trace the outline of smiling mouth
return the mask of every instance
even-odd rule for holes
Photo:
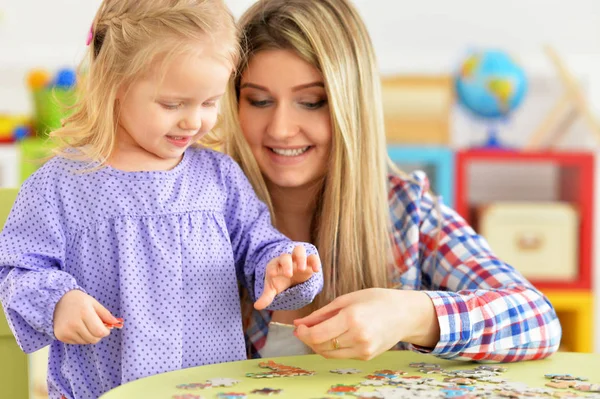
[[[272,152],[278,155],[289,157],[291,157],[298,156],[303,154],[307,151],[313,147],[311,146],[306,146],[308,147],[304,147],[295,149],[284,149],[274,148],[268,147]]]

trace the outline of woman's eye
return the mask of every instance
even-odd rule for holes
[[[248,99],[249,104],[254,107],[263,108],[269,106],[271,103],[271,101],[267,100],[258,100]]]
[[[319,100],[321,101],[313,102],[301,102],[300,104],[304,107],[310,110],[318,109],[324,106],[327,102],[326,100]]]

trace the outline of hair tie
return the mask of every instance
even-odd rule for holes
[[[91,43],[92,42],[94,33],[93,32],[93,23],[89,30],[86,42],[86,46],[89,46]]]

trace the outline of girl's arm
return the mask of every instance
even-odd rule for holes
[[[302,245],[306,250],[307,255],[317,254],[316,248],[312,244],[292,242],[272,226],[269,212],[267,206],[259,200],[240,167],[234,162],[227,158],[224,176],[227,194],[226,207],[226,221],[234,253],[238,279],[247,289],[250,297],[253,302],[260,297],[264,289],[265,275],[267,264],[273,259],[283,254],[291,254],[295,246]],[[317,272],[305,282],[291,287],[277,295],[267,310],[288,310],[300,308],[310,303],[321,290],[323,285],[323,279],[322,272]]]
[[[48,345],[55,339],[53,328],[53,318],[55,306],[64,294],[73,289],[81,289],[71,275],[61,270],[65,258],[66,242],[60,218],[55,207],[44,198],[39,189],[28,182],[23,185],[4,228],[0,234],[0,299],[10,327],[23,351],[29,353]]]

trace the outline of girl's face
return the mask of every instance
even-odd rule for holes
[[[176,166],[186,149],[214,127],[217,118],[218,102],[225,90],[232,68],[219,58],[205,55],[182,55],[172,60],[164,71],[158,68],[121,90],[117,97],[118,102],[119,122],[117,133],[117,147],[111,163],[119,168],[127,170],[165,170]]]
[[[309,185],[323,178],[326,173],[332,145],[332,133],[327,95],[325,89],[323,77],[319,70],[299,57],[293,51],[281,50],[261,51],[253,57],[241,77],[239,103],[239,118],[243,133],[265,178],[270,185],[289,188]]]

